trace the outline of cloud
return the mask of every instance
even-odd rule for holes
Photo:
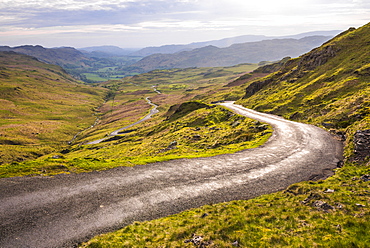
[[[370,14],[370,2],[366,0],[262,0],[255,1],[235,0],[111,0],[36,0],[29,1],[19,0],[0,0],[0,35],[2,42],[17,43],[27,40],[47,42],[46,40],[55,40],[75,42],[79,39],[83,42],[103,42],[108,39],[118,42],[132,42],[136,46],[135,38],[152,46],[149,42],[184,43],[191,41],[198,41],[223,38],[246,34],[285,35],[316,30],[345,29],[351,26],[359,26],[365,24]],[[159,33],[161,37],[157,38]]]
[[[0,13],[2,17],[0,24],[12,26],[21,26],[31,28],[67,25],[77,25],[118,24],[133,25],[145,22],[154,22],[158,23],[164,20],[162,25],[166,25],[168,19],[186,23],[195,22],[217,21],[235,23],[236,21],[257,20],[263,19],[273,21],[272,25],[277,18],[283,20],[290,16],[300,19],[304,16],[310,18],[326,14],[345,15],[362,13],[363,14],[369,13],[370,4],[363,0],[303,0],[299,1],[295,0],[262,0],[256,1],[234,0],[140,0],[65,0],[61,1],[49,0],[35,0],[31,1],[17,0],[1,0],[0,5]]]
[[[12,26],[17,25],[25,27],[45,27],[65,25],[84,25],[107,24],[133,24],[145,21],[151,21],[158,20],[162,18],[175,18],[182,19],[187,16],[194,14],[194,1],[189,0],[187,1],[182,0],[172,1],[157,0],[153,1],[143,0],[113,0],[109,1],[103,0],[84,1],[80,0],[66,0],[62,1],[48,0],[36,0],[32,1],[14,0],[3,0],[0,3],[0,16],[4,16],[0,23],[4,25]]]
[[[2,0],[0,3],[0,9],[27,9],[36,11],[41,10],[43,11],[47,9],[62,10],[79,10],[83,9],[88,10],[106,10],[111,9],[115,7],[125,7],[125,4],[129,2],[133,2],[135,1],[119,0],[112,0],[108,2],[101,0],[93,0],[89,1],[81,0],[64,0],[60,1],[50,0],[35,0],[31,1],[15,0]]]

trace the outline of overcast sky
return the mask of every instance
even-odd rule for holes
[[[137,48],[170,44],[187,44],[192,42],[205,41],[249,34],[274,36],[291,35],[311,31],[336,30],[345,30],[351,27],[359,27],[370,22],[370,0],[364,0],[25,0],[0,0],[0,45],[18,46],[28,44],[34,45],[38,44],[46,47],[71,46],[78,48],[83,47],[101,45],[114,45],[124,48]]]

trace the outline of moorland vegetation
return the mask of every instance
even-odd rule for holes
[[[30,57],[11,53],[1,53],[1,98],[3,108],[1,112],[1,153],[0,177],[30,175],[53,175],[61,173],[73,173],[107,169],[119,166],[128,166],[183,157],[212,156],[216,154],[233,152],[262,144],[271,135],[271,127],[237,115],[213,103],[222,100],[231,100],[250,108],[279,115],[289,119],[320,126],[342,140],[345,147],[345,160],[336,171],[335,175],[325,180],[304,182],[292,185],[283,191],[247,200],[208,205],[156,220],[144,222],[136,222],[116,232],[100,235],[81,246],[88,247],[368,247],[370,227],[369,152],[363,147],[370,125],[370,59],[369,55],[370,23],[358,29],[350,29],[308,53],[293,59],[286,58],[278,63],[257,68],[256,63],[223,68],[197,68],[157,70],[135,76],[88,86],[74,80],[59,67],[42,63]],[[158,106],[159,113],[149,120],[103,142],[95,145],[86,145],[88,141],[103,138],[113,131],[131,123],[145,115],[151,107],[145,100],[147,96]]]
[[[233,94],[240,97],[238,103],[257,110],[283,116],[289,119],[314,124],[326,129],[343,142],[345,149],[345,160],[336,170],[335,175],[325,180],[303,182],[292,185],[283,191],[258,197],[254,199],[209,205],[157,220],[142,222],[136,222],[116,232],[100,235],[81,246],[84,247],[368,247],[370,242],[370,184],[370,168],[369,139],[365,139],[370,133],[370,91],[370,56],[368,52],[370,48],[370,23],[358,29],[352,28],[308,53],[297,58],[286,61],[280,69],[265,77],[243,83],[243,77],[250,78],[252,74],[241,77],[233,88]],[[231,92],[220,92],[213,95],[213,99],[221,99],[225,96],[229,96]]]
[[[78,110],[73,111],[74,105],[70,102],[69,114],[62,112],[64,124],[68,120],[68,116],[73,114],[79,118],[80,124],[73,119],[69,124],[70,132],[68,137],[59,135],[55,138],[56,133],[49,133],[54,139],[48,141],[58,143],[58,149],[49,150],[44,153],[36,153],[29,159],[27,154],[16,160],[5,160],[0,167],[0,177],[6,177],[28,175],[53,175],[63,173],[73,173],[107,169],[119,166],[131,166],[153,162],[186,157],[199,157],[234,152],[251,147],[255,147],[266,141],[271,133],[270,128],[261,123],[237,115],[211,103],[211,98],[203,102],[199,100],[213,92],[225,92],[231,88],[227,83],[233,81],[246,71],[253,71],[259,65],[253,64],[245,64],[226,68],[199,68],[159,70],[120,80],[108,81],[95,87],[79,86],[98,91],[95,99],[87,99],[84,105],[89,111],[89,119],[80,114]],[[135,122],[147,114],[151,107],[146,101],[147,97],[158,106],[160,112],[147,121],[133,127],[113,137],[109,137],[109,133]],[[63,111],[63,106],[58,101],[48,100],[53,103],[54,112]],[[41,114],[44,108],[40,107],[41,113],[33,111],[38,118],[48,120],[55,117]],[[33,87],[40,91],[45,91],[40,85],[31,83],[24,79],[28,85]],[[88,145],[90,141],[101,139],[105,137],[109,138],[98,144]],[[24,129],[29,120],[28,116],[18,116],[22,120]],[[12,95],[7,98],[13,101],[18,101],[17,95]],[[70,83],[59,85],[67,90]],[[15,118],[10,118],[9,125],[14,125]],[[56,90],[62,94],[67,93],[54,86]],[[17,144],[8,146],[10,151],[14,147],[18,148]],[[69,94],[76,99],[83,98]],[[40,106],[44,105],[44,101],[39,101]],[[22,136],[20,131],[15,135]],[[54,85],[54,81],[50,81],[50,85]]]
[[[58,66],[43,63],[32,57],[12,52],[0,52],[0,104],[0,161],[2,168],[10,164],[33,159],[52,152],[62,150],[79,130],[87,129],[95,121],[94,111],[103,103],[107,88],[86,86],[77,81]],[[4,176],[3,170],[0,175]]]

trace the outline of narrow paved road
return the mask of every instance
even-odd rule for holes
[[[279,117],[258,113],[230,103],[222,103],[227,107],[238,113],[273,125],[275,131],[270,140],[263,146],[229,155],[222,155],[209,158],[183,159],[129,168],[122,167],[102,172],[85,173],[76,175],[62,175],[51,178],[43,177],[8,178],[0,180],[0,247],[38,247],[73,247],[79,242],[84,241],[96,234],[124,226],[136,220],[140,221],[157,218],[176,213],[186,209],[212,203],[241,199],[247,199],[263,194],[281,190],[293,183],[306,180],[324,178],[331,175],[331,171],[341,159],[342,145],[323,130],[313,126],[288,121]]]
[[[129,125],[114,131],[110,133],[107,137],[100,139],[96,140],[86,143],[86,145],[91,145],[100,143],[112,137],[120,134],[121,132],[149,119],[155,114],[159,112],[157,109],[158,106],[156,104],[152,103],[148,96],[145,99],[149,105],[153,106],[153,107],[146,116],[139,120]]]

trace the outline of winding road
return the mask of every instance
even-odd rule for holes
[[[159,112],[157,109],[158,106],[156,104],[152,103],[148,96],[145,99],[149,105],[153,106],[153,107],[146,116],[139,120],[129,125],[114,131],[110,133],[107,137],[100,139],[96,140],[86,143],[86,145],[91,145],[100,143],[114,136],[116,136],[120,134],[123,131],[149,119],[155,114]]]
[[[74,247],[77,243],[85,241],[94,235],[121,227],[133,222],[158,218],[202,205],[238,199],[248,199],[256,196],[281,190],[294,183],[307,180],[316,180],[329,176],[342,158],[342,145],[325,131],[314,126],[289,121],[279,117],[256,112],[231,103],[220,104],[242,115],[271,124],[274,128],[274,133],[267,143],[258,148],[246,150],[237,153],[206,158],[182,159],[140,166],[115,168],[107,171],[46,177],[5,178],[0,180],[0,248],[17,247]]]

